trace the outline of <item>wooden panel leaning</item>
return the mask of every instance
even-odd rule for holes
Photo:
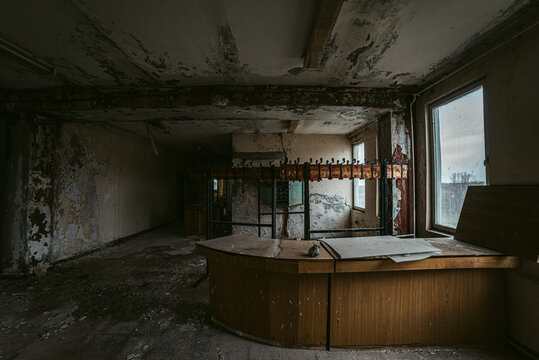
[[[492,185],[490,186],[470,186],[467,191],[455,235],[455,239],[499,251],[509,255],[515,255],[538,262],[539,256],[539,185]]]

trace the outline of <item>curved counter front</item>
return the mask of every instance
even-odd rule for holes
[[[449,239],[426,239],[443,252],[433,258],[405,263],[397,263],[384,258],[353,260],[343,260],[320,246],[320,257],[313,258],[306,256],[314,241],[301,241],[262,239],[245,235],[235,235],[197,243],[197,251],[208,259],[211,316],[214,321],[239,335],[272,344],[297,347],[368,346],[418,344],[497,343],[504,339],[503,268],[517,267],[518,259]]]
[[[210,309],[213,320],[238,334],[274,344],[290,346],[325,346],[327,342],[328,274],[334,270],[334,258],[325,250],[320,247],[320,257],[312,258],[305,256],[314,242],[310,241],[287,241],[260,239],[248,236],[234,235],[233,236],[197,243],[198,252],[208,259],[210,298]]]

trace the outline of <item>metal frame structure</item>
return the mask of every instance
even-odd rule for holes
[[[363,232],[378,231],[382,235],[389,233],[387,226],[392,221],[387,221],[389,201],[388,196],[388,183],[389,179],[407,178],[407,164],[389,164],[387,160],[380,164],[377,160],[372,164],[359,164],[355,161],[350,162],[343,159],[342,164],[338,161],[334,165],[334,158],[322,165],[322,158],[313,164],[311,160],[300,165],[299,159],[293,163],[286,161],[278,168],[279,173],[276,172],[277,168],[273,164],[270,168],[258,167],[240,167],[221,169],[209,169],[205,171],[191,174],[192,179],[205,178],[207,182],[207,239],[212,239],[212,224],[221,224],[257,227],[260,238],[262,227],[271,227],[271,238],[277,238],[276,224],[276,216],[286,214],[304,214],[304,240],[311,240],[311,234]],[[381,183],[380,190],[381,199],[380,220],[380,227],[366,228],[320,229],[311,229],[310,191],[309,186],[310,181],[321,181],[324,178],[341,180],[345,178],[352,180],[356,178],[365,179],[380,179]],[[213,182],[217,178],[251,180],[258,179],[258,221],[254,223],[214,220],[212,215],[213,195]],[[301,181],[302,178],[303,184],[303,211],[283,211],[277,212],[277,180],[290,181]],[[261,212],[261,188],[263,180],[272,181],[272,195],[271,212]],[[262,223],[261,217],[271,215],[271,223]],[[334,176],[336,170],[339,176]],[[314,165],[314,177],[312,170]]]

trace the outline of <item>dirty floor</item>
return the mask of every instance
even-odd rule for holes
[[[220,328],[210,322],[208,310],[208,280],[198,281],[205,274],[205,263],[202,257],[194,253],[196,238],[181,238],[178,226],[170,226],[137,236],[120,244],[78,259],[59,264],[40,277],[0,278],[0,359],[220,359],[475,359],[522,359],[507,348],[394,348],[355,350],[315,350],[278,348],[243,339]]]

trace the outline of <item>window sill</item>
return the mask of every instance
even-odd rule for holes
[[[449,238],[454,236],[454,231],[453,233],[448,231],[443,231],[439,229],[426,229],[427,233],[431,233],[435,236],[433,237],[447,237]]]
[[[352,210],[355,211],[363,213],[367,212],[366,211],[366,209],[365,208],[353,207]]]

